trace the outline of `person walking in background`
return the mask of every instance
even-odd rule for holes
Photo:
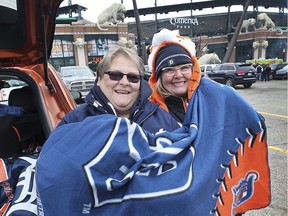
[[[260,81],[262,80],[261,77],[263,69],[264,68],[260,65],[262,64],[258,64],[256,68],[257,74],[257,80]]]
[[[268,80],[266,81],[270,81],[271,68],[270,65],[267,65],[265,69],[266,71],[266,77],[265,81]]]
[[[267,76],[266,69],[267,65],[264,65],[263,68],[261,77],[261,81],[266,81],[267,80]]]

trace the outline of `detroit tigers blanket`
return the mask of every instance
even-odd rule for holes
[[[0,215],[7,216],[36,216],[37,214],[36,190],[35,179],[35,171],[36,161],[38,157],[37,153],[29,155],[16,158],[0,158]]]
[[[161,132],[153,134],[143,130],[137,125],[124,118],[118,118],[112,115],[102,115],[94,117],[89,117],[82,122],[65,125],[58,128],[53,132],[45,144],[36,165],[36,181],[38,192],[38,215],[59,215],[63,216],[96,215],[127,215],[131,216],[188,215],[199,216],[218,215],[226,216],[266,207],[270,202],[270,178],[267,154],[266,131],[265,123],[255,110],[231,88],[204,79],[190,102],[186,117],[182,127],[172,132]]]

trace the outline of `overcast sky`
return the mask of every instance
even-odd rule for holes
[[[93,0],[72,0],[72,4],[78,4],[87,8],[87,10],[82,12],[82,16],[89,21],[96,22],[99,14],[105,9],[110,6],[113,2],[123,3],[128,10],[133,9],[133,5],[132,0],[103,0],[99,1]],[[221,8],[207,9],[199,11],[197,10],[192,12],[192,15],[208,14],[228,12],[228,7],[223,7]],[[161,19],[169,17],[173,17],[190,16],[192,11],[187,11],[175,12],[171,12],[168,14],[157,15],[157,19]],[[151,7],[155,7],[155,0],[136,0],[138,9],[142,8]],[[157,6],[170,5],[175,4],[175,0],[157,0]],[[140,21],[147,20],[153,20],[155,15],[147,15],[145,16],[140,16]],[[236,6],[232,6],[230,11],[241,11],[242,7]],[[191,0],[177,0],[176,4],[187,3],[191,3]],[[68,6],[68,0],[64,0],[60,7]],[[126,18],[124,22],[132,22],[136,20],[133,18]],[[206,0],[192,0],[193,3],[198,2],[202,2]],[[248,10],[253,10],[253,8],[249,6]],[[274,9],[273,12],[278,12],[278,9]],[[267,11],[262,8],[261,11],[263,12]],[[272,11],[271,7],[269,10]],[[77,15],[72,15],[75,16]]]
[[[82,16],[86,19],[90,21],[95,22],[97,19],[99,14],[105,9],[115,2],[122,3],[122,1],[128,11],[129,10],[133,9],[133,4],[132,0],[103,0],[99,1],[93,0],[72,0],[72,4],[78,4],[87,8],[89,9],[84,12],[82,12]],[[155,6],[155,0],[138,0],[136,4],[137,4],[138,9],[140,8],[153,7]],[[175,0],[157,0],[157,6],[170,5],[171,5],[175,4]],[[140,20],[146,19],[153,19],[154,15],[146,16],[142,16],[141,15]],[[183,3],[187,3],[191,2],[191,0],[177,0],[177,4]],[[68,0],[64,0],[61,6],[68,6]],[[192,3],[193,2],[206,1],[204,0],[192,0]],[[129,22],[131,20],[125,19],[126,22]],[[135,20],[133,18],[131,21]],[[159,16],[158,14],[158,18],[160,18]],[[171,13],[168,14],[171,15]],[[97,3],[100,2],[102,3]]]

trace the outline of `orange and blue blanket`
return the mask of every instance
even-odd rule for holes
[[[117,215],[142,216],[179,215],[208,216],[212,215],[221,216],[235,215],[253,209],[263,208],[269,205],[271,197],[270,186],[270,176],[266,138],[266,127],[263,119],[234,89],[212,82],[203,78],[191,101],[182,127],[172,132],[160,132],[156,134],[152,134],[126,119],[110,115],[102,115],[94,117],[89,117],[82,122],[69,124],[58,127],[51,135],[45,144],[36,165],[36,179],[38,194],[38,214],[67,216],[92,215]]]

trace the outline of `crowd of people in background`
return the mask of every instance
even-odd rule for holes
[[[259,64],[256,66],[257,74],[257,80],[260,81],[270,81],[271,69],[270,65],[263,65]]]

